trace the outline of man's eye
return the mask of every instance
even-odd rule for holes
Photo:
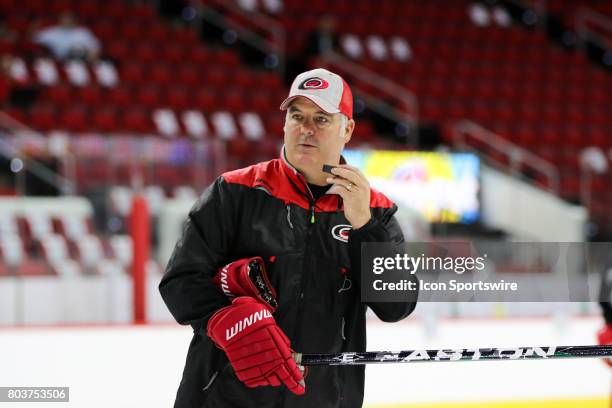
[[[328,119],[324,117],[318,117],[317,120],[318,122],[323,123],[327,123],[328,121]]]
[[[300,115],[294,114],[293,116],[292,114],[292,119],[297,120],[301,120],[302,118],[302,116]]]

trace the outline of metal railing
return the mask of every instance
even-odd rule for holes
[[[26,189],[26,175],[28,171],[41,180],[57,189],[63,195],[72,195],[75,191],[75,183],[68,178],[47,168],[41,161],[36,159],[35,155],[48,154],[47,141],[45,137],[0,110],[0,127],[4,133],[0,139],[0,154],[12,162],[18,161],[20,168],[14,169],[16,180],[16,192],[20,195],[25,195]],[[63,158],[65,162],[64,168],[69,172],[74,171],[74,159],[67,151]]]
[[[276,56],[278,59],[276,67],[277,72],[284,77],[285,65],[285,46],[286,40],[285,31],[282,25],[276,21],[260,13],[251,12],[247,12],[231,1],[217,0],[210,0],[210,3],[230,10],[235,15],[248,20],[252,24],[260,30],[269,34],[270,38],[261,35],[232,18],[231,15],[224,15],[209,5],[203,5],[202,8],[205,12],[201,14],[202,19],[215,26],[222,29],[230,29],[235,31],[241,41],[258,50],[264,54]]]
[[[556,195],[559,194],[560,181],[559,172],[555,165],[507,140],[474,122],[466,120],[461,120],[454,124],[452,130],[453,139],[456,147],[468,150],[478,151],[478,148],[468,142],[471,138],[490,149],[508,158],[508,165],[495,160],[491,154],[486,156],[497,167],[507,169],[512,176],[519,177],[524,175],[524,170],[534,171],[546,177],[547,181],[545,188]]]
[[[215,176],[227,170],[227,155],[225,143],[219,139],[195,140],[184,138],[175,138],[171,139],[156,135],[102,134],[90,133],[70,136],[65,139],[63,148],[58,151],[52,151],[53,136],[40,134],[0,111],[0,155],[10,160],[20,160],[20,170],[15,172],[16,193],[20,195],[26,195],[26,171],[52,186],[63,195],[71,195],[82,192],[84,174],[89,166],[101,165],[105,169],[103,174],[96,173],[96,179],[87,179],[87,184],[103,186],[127,185],[137,189],[143,185],[157,184],[160,180],[156,175],[157,167],[163,164],[190,170],[191,177],[186,178],[183,182],[197,188],[203,188],[213,180]],[[41,161],[46,157],[52,157],[57,160],[60,170],[56,172],[47,168]]]
[[[595,34],[596,37],[604,41],[608,48],[612,48],[612,18],[589,7],[582,6],[578,9],[574,18],[574,23],[579,47],[584,51],[586,47],[586,42],[591,39],[588,34]],[[548,0],[532,0],[527,2],[520,0],[506,0],[518,6],[529,8],[538,15],[538,20],[537,27],[541,30],[546,30],[548,23],[547,19],[548,13]],[[601,29],[600,31],[594,31],[591,27],[597,27]],[[607,32],[606,33],[602,39],[603,32]]]
[[[590,8],[582,7],[578,11],[575,18],[575,25],[578,38],[583,49],[585,48],[585,44],[589,39],[589,34],[595,34],[595,36],[600,38],[605,41],[605,45],[612,50],[612,18],[609,17]],[[592,26],[600,27],[601,31],[593,31]],[[602,31],[607,31],[607,37],[602,38]]]
[[[394,122],[405,127],[407,131],[406,143],[414,147],[419,146],[418,126],[419,108],[418,99],[414,93],[397,83],[334,52],[329,52],[318,56],[328,67],[334,66],[359,79],[384,94],[388,99],[384,100],[373,95],[357,85],[351,83],[351,86],[367,104],[369,109]],[[275,53],[279,59],[279,74],[284,75],[286,52],[286,36],[284,27],[276,21],[260,13],[254,12],[247,13],[233,2],[228,2],[221,0],[211,0],[211,3],[219,5],[230,10],[239,17],[246,18],[257,28],[270,34],[270,40],[261,36],[231,19],[231,15],[225,16],[210,7],[206,7],[206,11],[210,13],[205,19],[218,27],[225,28],[229,25],[240,35],[240,39],[261,51]]]
[[[389,79],[346,58],[335,52],[329,52],[320,56],[321,61],[330,66],[334,66],[354,77],[367,82],[368,85],[376,89],[386,96],[389,99],[386,101],[374,96],[360,88],[358,84],[351,86],[367,104],[368,108],[389,119],[403,125],[408,129],[406,143],[414,147],[418,147],[419,143],[418,134],[418,126],[419,108],[418,99],[414,93]],[[388,101],[395,102],[390,105]]]

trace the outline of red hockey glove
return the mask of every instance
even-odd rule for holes
[[[606,325],[605,327],[601,329],[598,333],[598,341],[600,345],[612,345],[612,325]],[[602,360],[608,365],[612,368],[612,359],[610,358],[606,358]]]
[[[237,260],[223,267],[218,271],[213,280],[218,287],[231,299],[238,296],[247,296],[255,298],[266,304],[271,308],[272,312],[276,311],[277,306],[276,293],[268,278],[263,259],[260,257],[255,257]]]
[[[276,324],[269,307],[250,297],[237,297],[230,305],[219,310],[210,318],[207,328],[207,334],[226,354],[235,372],[238,379],[248,387],[267,386],[280,386],[283,382],[293,394],[302,395],[305,391],[305,384],[302,375],[293,358],[289,340]]]

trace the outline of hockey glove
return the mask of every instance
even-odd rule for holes
[[[293,358],[289,340],[276,323],[268,306],[250,297],[239,297],[233,300],[232,305],[223,308],[218,311],[210,318],[207,328],[207,333],[217,346],[225,352],[233,368],[238,379],[248,387],[267,386],[280,386],[283,382],[295,395],[302,395],[305,391],[305,384],[302,375]]]
[[[598,341],[600,345],[612,345],[612,325],[606,325],[605,327],[601,329],[598,333]],[[602,360],[609,366],[612,367],[612,359],[610,358],[606,358]]]
[[[227,265],[218,270],[217,274],[213,278],[214,283],[231,299],[240,296],[247,296],[255,298],[268,305],[273,313],[278,306],[276,298],[276,293],[268,278],[263,259],[260,257],[252,257],[238,260]]]

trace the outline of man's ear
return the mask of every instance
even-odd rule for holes
[[[351,119],[347,121],[345,128],[345,134],[344,139],[345,137],[345,143],[348,143],[351,139],[355,126],[355,121],[352,119]]]

